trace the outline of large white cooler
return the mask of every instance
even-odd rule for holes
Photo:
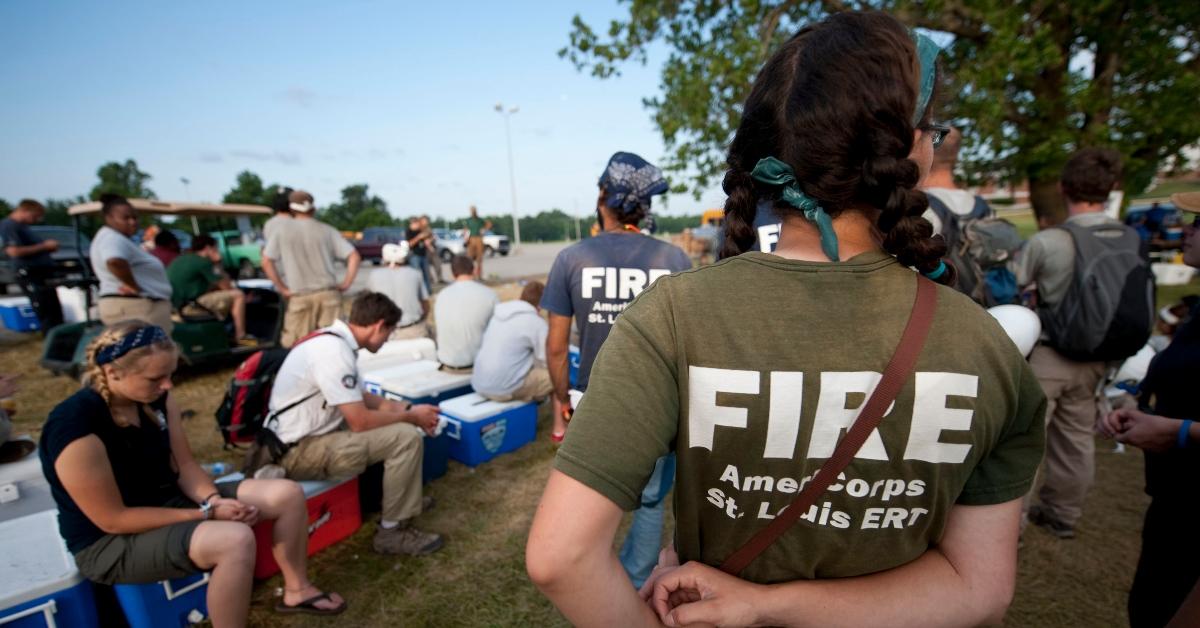
[[[360,373],[419,361],[436,361],[436,346],[433,340],[428,338],[418,338],[418,339],[396,340],[386,342],[379,351],[373,354],[361,348],[358,352],[357,364]]]
[[[414,403],[437,404],[444,400],[470,392],[471,373],[455,373],[441,370],[438,362],[430,360],[419,360],[411,362],[378,368],[367,371],[360,371],[364,388],[367,392],[393,399],[404,399]]]
[[[39,456],[36,450],[17,462],[0,464],[0,522],[6,521],[49,510],[57,510],[48,483],[43,475]]]
[[[500,402],[489,400],[476,392],[440,402],[441,416],[448,421],[442,435],[451,438],[449,452],[450,457],[464,464],[474,467],[501,454],[513,451],[534,440],[537,420],[537,404],[533,402],[512,401]]]
[[[98,623],[92,585],[80,575],[58,532],[57,510],[50,510],[0,523],[0,624],[6,628],[59,627],[96,627]]]

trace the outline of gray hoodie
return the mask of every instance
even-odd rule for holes
[[[507,395],[518,389],[536,362],[544,365],[548,325],[534,306],[522,300],[503,302],[497,305],[485,331],[479,352],[475,360],[471,383],[477,393],[499,396]]]

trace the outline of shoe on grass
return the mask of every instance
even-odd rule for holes
[[[1054,536],[1060,539],[1071,539],[1075,538],[1075,532],[1074,527],[1052,516],[1042,506],[1032,506],[1029,511],[1028,515],[1030,523],[1044,528]]]
[[[373,542],[373,547],[376,552],[383,554],[418,556],[430,554],[442,548],[444,544],[442,536],[435,533],[424,532],[410,525],[402,524],[388,530],[380,526],[377,530]]]

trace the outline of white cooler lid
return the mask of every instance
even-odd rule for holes
[[[361,380],[382,384],[385,382],[408,379],[427,372],[437,371],[440,365],[436,361],[428,360],[419,360],[398,364],[393,364],[367,370],[361,373]]]
[[[0,307],[10,307],[31,306],[30,301],[28,297],[22,296],[8,296],[4,297],[0,297]]]
[[[435,361],[423,360],[416,362],[392,366],[370,371],[362,375],[363,381],[377,384],[387,392],[409,398],[418,398],[437,395],[442,392],[470,385],[471,373],[456,373],[438,370],[441,365]]]
[[[36,449],[22,459],[13,463],[0,464],[0,485],[35,480],[45,481],[42,472],[40,458]]]
[[[447,400],[439,404],[441,413],[466,422],[473,422],[492,417],[505,411],[531,403],[520,401],[499,402],[490,400],[477,393],[472,393]]]
[[[58,531],[57,509],[38,513],[0,523],[0,609],[6,609],[72,587],[83,580]]]

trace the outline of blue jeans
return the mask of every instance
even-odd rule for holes
[[[619,555],[621,563],[636,588],[640,588],[650,575],[657,564],[659,553],[662,548],[662,532],[664,517],[664,502],[673,485],[676,463],[675,453],[670,453],[657,461],[654,469],[641,496],[641,505],[634,513],[632,524]]]
[[[414,255],[410,254],[407,260],[409,265],[413,267],[419,271],[426,288],[427,292],[432,293],[432,288],[430,285],[427,267],[429,262],[425,256]]]

